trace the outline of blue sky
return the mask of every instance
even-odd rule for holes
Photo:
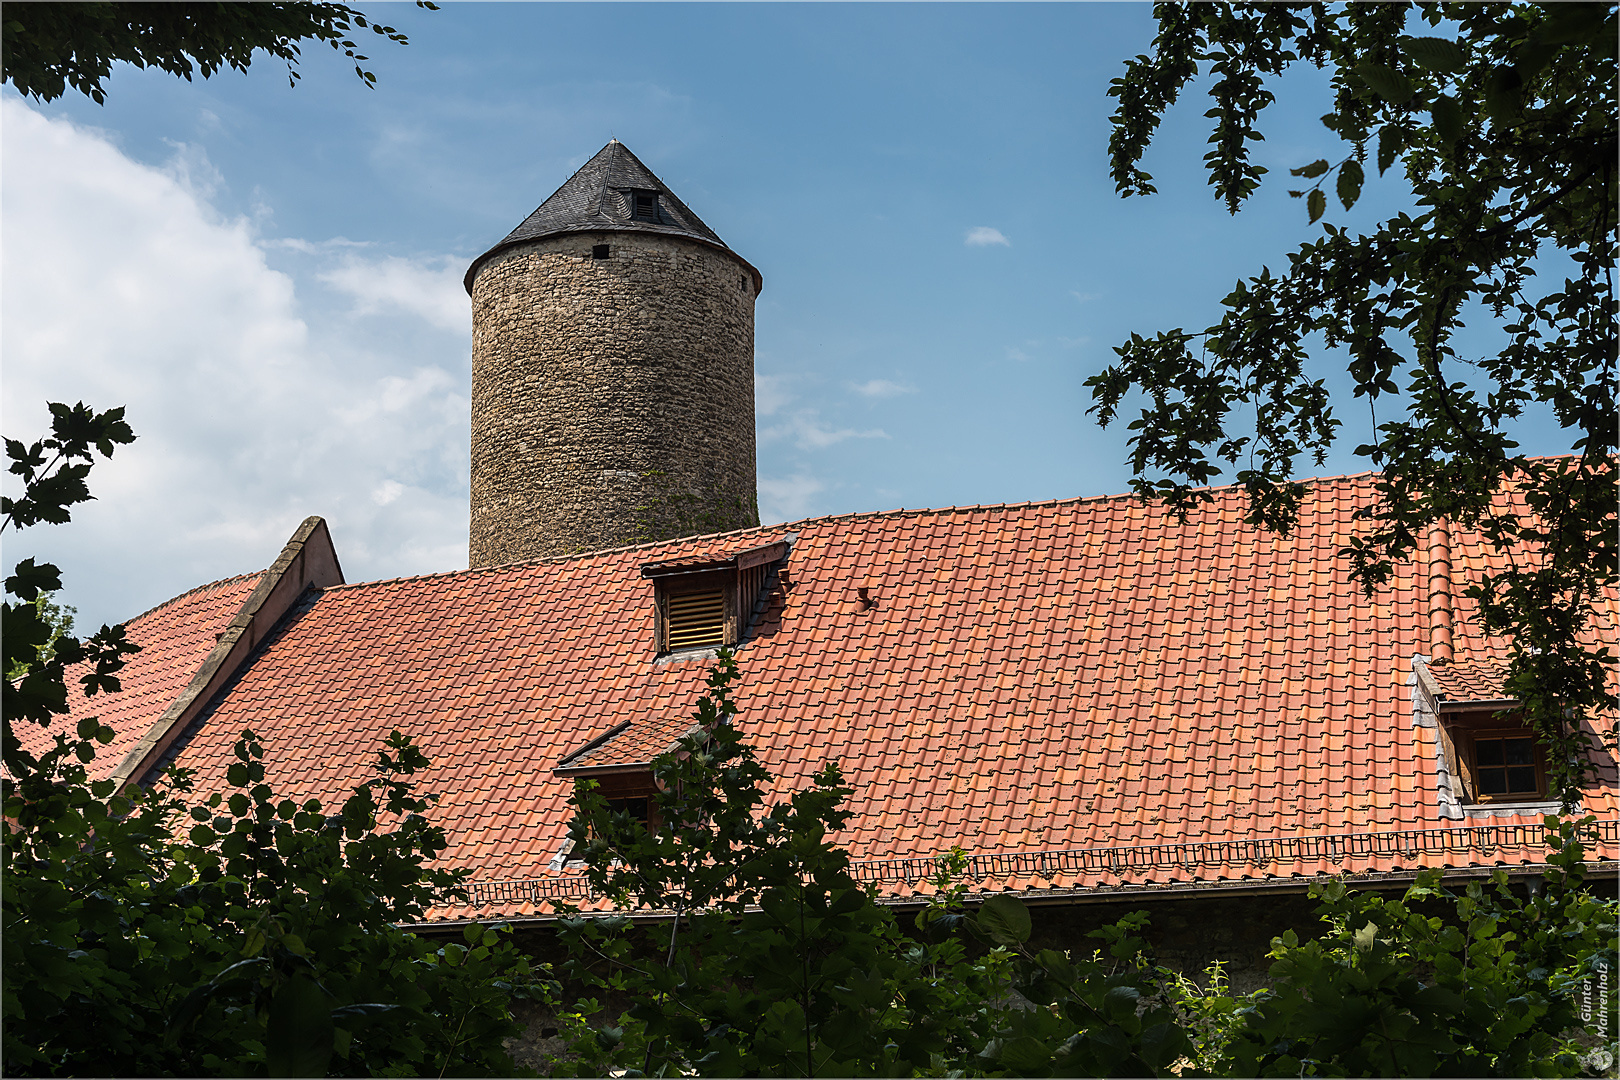
[[[1204,181],[1205,100],[1196,93],[1170,114],[1147,161],[1161,194],[1121,201],[1107,175],[1108,84],[1153,38],[1148,5],[447,5],[440,12],[360,4],[410,34],[410,46],[371,45],[374,91],[325,47],[308,46],[296,89],[273,59],[197,82],[118,67],[103,107],[77,95],[43,106],[2,90],[4,430],[15,437],[43,430],[45,398],[125,405],[141,440],[92,475],[97,498],[71,525],[8,537],[7,561],[39,552],[63,565],[81,629],[132,615],[204,581],[264,567],[307,513],[327,517],[350,581],[465,567],[469,326],[461,274],[613,136],[626,144],[765,278],[756,323],[760,491],[766,521],[851,511],[1048,499],[1125,491],[1126,430],[1096,428],[1083,385],[1130,333],[1209,325],[1234,282],[1313,235],[1285,172],[1338,149],[1316,118],[1328,108],[1325,78],[1306,69],[1284,83],[1256,156],[1273,174],[1245,212],[1230,218]],[[1339,404],[1351,435],[1323,473],[1360,471],[1367,409],[1346,395]],[[1332,221],[1362,228],[1402,202],[1393,175]],[[1534,430],[1526,442],[1548,453],[1564,448],[1555,432]]]

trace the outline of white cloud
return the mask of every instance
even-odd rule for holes
[[[756,373],[755,378],[755,404],[757,417],[765,417],[773,415],[792,401],[794,396],[787,388],[790,376]]]
[[[1009,239],[996,228],[985,226],[979,226],[969,229],[965,235],[965,245],[970,246],[990,246],[994,245],[1011,246]]]
[[[802,471],[792,476],[784,477],[761,477],[757,480],[761,522],[767,524],[796,520],[812,515],[814,496],[825,490],[825,484],[807,472]]]
[[[162,171],[173,179],[184,191],[201,201],[211,200],[225,184],[224,177],[208,158],[204,149],[196,145],[165,140],[174,152]]]
[[[1028,362],[1030,358],[1029,354],[1017,347],[1012,346],[1008,346],[1005,351],[1007,359],[1017,362]]]
[[[406,313],[417,316],[442,329],[464,333],[470,331],[470,302],[463,284],[465,260],[452,256],[419,261],[393,256],[369,259],[352,251],[342,255],[337,266],[319,274],[319,280],[350,296],[355,301],[354,312],[359,315]]]
[[[1070,295],[1081,303],[1088,303],[1102,298],[1103,294],[1099,293],[1085,292],[1077,290],[1071,290]]]
[[[405,490],[403,485],[394,480],[386,480],[372,492],[371,499],[379,506],[385,506],[396,501]]]
[[[916,393],[916,387],[883,379],[873,379],[864,383],[856,384],[851,384],[851,389],[862,396],[872,398],[884,398]]]
[[[350,581],[465,566],[467,457],[467,316],[453,259],[368,257],[349,242],[266,240],[248,219],[223,217],[209,200],[225,181],[198,150],[181,146],[168,166],[156,169],[128,159],[101,134],[0,98],[4,294],[0,299],[0,348],[5,356],[4,430],[31,439],[45,432],[47,400],[124,406],[139,440],[95,468],[89,480],[98,499],[75,510],[73,523],[7,536],[7,563],[36,553],[63,566],[68,595],[86,628],[127,617],[200,583],[269,565],[303,516],[326,516]],[[364,313],[419,316],[398,328]],[[323,277],[347,299],[338,305],[324,298]],[[278,270],[270,257],[300,265]]]
[[[859,430],[848,428],[832,428],[822,422],[818,412],[813,409],[801,409],[783,419],[780,423],[761,429],[759,435],[762,442],[790,440],[801,450],[823,449],[847,440],[857,438],[873,438],[886,439],[890,437],[886,432],[878,428]]]

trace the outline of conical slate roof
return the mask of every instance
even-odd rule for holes
[[[492,255],[517,244],[560,233],[581,232],[629,231],[681,236],[736,254],[624,145],[614,138],[503,240],[475,260],[463,280],[469,294],[477,271]],[[635,214],[635,192],[657,192],[656,219]],[[737,256],[752,271],[758,289],[762,283],[758,271]]]

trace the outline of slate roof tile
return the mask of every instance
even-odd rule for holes
[[[478,270],[489,257],[516,244],[562,233],[630,231],[685,237],[730,252],[726,244],[623,144],[614,139],[589,160],[504,239],[473,262],[466,274],[464,282],[469,293]],[[658,192],[657,220],[635,216],[633,202],[634,191]],[[760,283],[759,272],[739,258],[754,276],[756,292]]]

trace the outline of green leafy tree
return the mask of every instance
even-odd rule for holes
[[[287,62],[289,86],[299,80],[300,40],[324,42],[354,62],[356,75],[369,86],[377,81],[353,36],[364,29],[400,45],[409,44],[405,34],[374,21],[356,9],[338,3],[202,3],[9,2],[0,21],[3,36],[3,80],[40,101],[52,101],[72,88],[104,104],[104,82],[116,61],[157,68],[190,81],[194,72],[207,79],[226,66],[245,72],[258,49]],[[436,10],[436,5],[419,0],[417,6]]]
[[[409,778],[428,763],[397,731],[377,761],[377,776],[356,788],[336,814],[324,814],[318,801],[279,800],[264,781],[263,745],[247,731],[229,773],[233,791],[189,804],[186,777],[172,774],[152,789],[116,794],[110,781],[88,781],[79,750],[89,741],[64,739],[9,790],[4,811],[15,826],[4,833],[4,1055],[12,1075],[514,1075],[502,1040],[519,1033],[511,1002],[544,989],[501,930],[472,924],[458,939],[441,942],[399,928],[420,921],[429,904],[454,893],[461,875],[426,865],[446,846],[443,832],[423,817],[434,799],[416,794]]]
[[[1352,578],[1372,592],[1439,521],[1477,531],[1507,556],[1508,567],[1471,583],[1483,630],[1508,636],[1513,653],[1509,686],[1551,748],[1548,758],[1566,802],[1575,799],[1588,763],[1583,722],[1615,730],[1606,684],[1615,656],[1595,638],[1595,607],[1616,583],[1615,389],[1616,379],[1616,21],[1614,4],[1158,5],[1154,55],[1134,58],[1113,85],[1112,172],[1122,196],[1155,191],[1141,160],[1165,112],[1194,78],[1210,75],[1214,129],[1205,158],[1215,193],[1235,214],[1266,172],[1249,156],[1277,79],[1294,64],[1310,63],[1331,74],[1334,106],[1321,122],[1345,144],[1341,158],[1307,162],[1292,171],[1311,185],[1296,192],[1321,234],[1297,248],[1281,274],[1265,269],[1233,288],[1218,325],[1131,337],[1111,366],[1089,380],[1100,422],[1111,423],[1141,394],[1147,401],[1130,425],[1134,489],[1183,514],[1210,496],[1199,489],[1231,465],[1249,497],[1249,523],[1285,532],[1294,525],[1303,487],[1294,479],[1303,461],[1320,467],[1343,426],[1309,361],[1326,350],[1346,357],[1356,396],[1367,402],[1369,437],[1355,450],[1380,472],[1376,502],[1357,512],[1364,529],[1345,549]],[[1331,197],[1351,209],[1373,171],[1397,174],[1411,190],[1413,208],[1359,235],[1328,220]],[[1572,458],[1527,457],[1508,430],[1535,402],[1545,403],[1569,436]],[[1462,334],[1485,325],[1500,335],[1494,352],[1471,356]]]
[[[1237,1005],[1241,1026],[1221,1025],[1222,1045],[1206,1046],[1204,1059],[1218,1076],[1582,1076],[1580,994],[1603,987],[1609,997],[1600,1014],[1615,1017],[1616,902],[1600,900],[1584,887],[1582,832],[1594,819],[1578,823],[1548,818],[1550,865],[1537,895],[1516,896],[1501,870],[1487,883],[1470,883],[1458,894],[1442,887],[1439,871],[1425,871],[1400,901],[1351,890],[1339,881],[1313,887],[1326,933],[1302,944],[1291,931],[1273,942],[1272,987]],[[1206,1015],[1235,1012],[1200,1001]]]
[[[976,936],[1016,950],[1010,983],[1019,1004],[994,1011],[992,1037],[966,1066],[978,1074],[1032,1076],[1177,1076],[1195,1048],[1161,973],[1150,961],[1145,941],[1134,935],[1148,924],[1148,915],[1140,911],[1090,934],[1106,946],[1089,954],[1047,949],[1032,951],[1026,945],[1031,933],[1031,918],[1025,906],[1014,897],[998,896],[985,901],[967,925]]]
[[[77,608],[57,603],[51,594],[41,593],[36,596],[34,603],[39,616],[50,626],[50,635],[46,642],[39,646],[33,659],[20,661],[4,674],[8,680],[20,679],[32,663],[49,662],[56,644],[64,636],[71,637]]]
[[[594,891],[613,898],[622,909],[670,913],[661,957],[625,933],[626,923],[586,917],[563,922],[573,958],[568,975],[637,1002],[619,1024],[596,1029],[593,1044],[606,1055],[576,1063],[585,1076],[613,1066],[652,1076],[695,1071],[705,1075],[871,1075],[927,1069],[953,1014],[923,1015],[899,1001],[899,986],[915,982],[917,959],[902,946],[893,920],[848,873],[846,854],[825,841],[850,815],[841,806],[848,792],[835,765],[818,772],[813,786],[766,808],[768,776],[731,722],[735,709],[728,688],[738,673],[730,654],[723,654],[699,704],[694,731],[652,765],[662,791],[652,800],[652,827],[627,811],[612,809],[588,781],[578,785],[571,837]]]
[[[1128,928],[1109,928],[1109,957],[1025,951],[1031,919],[1019,901],[1000,897],[969,916],[953,878],[962,856],[946,856],[937,879],[938,895],[905,934],[892,911],[850,876],[848,855],[828,839],[850,816],[843,804],[849,792],[834,764],[817,773],[813,786],[767,806],[768,775],[731,721],[735,662],[723,652],[697,710],[693,731],[651,765],[660,788],[647,821],[608,804],[588,781],[577,785],[572,840],[593,889],[625,911],[667,913],[651,943],[633,933],[626,918],[574,917],[561,924],[572,955],[566,981],[636,1003],[606,1024],[595,996],[572,1008],[574,1059],[559,1066],[585,1076],[623,1068],[639,1075],[941,1075],[954,1071],[1048,1075],[1054,1070],[1154,1076],[1192,1046],[1165,1008],[1138,1009],[1157,984]],[[973,957],[965,932],[991,947]]]
[[[84,642],[59,632],[41,598],[61,589],[60,568],[31,558],[20,562],[4,583],[5,595],[0,637],[7,676],[0,699],[0,759],[13,778],[27,775],[38,766],[14,736],[14,724],[27,721],[47,728],[55,717],[68,713],[68,667],[77,666],[84,695],[120,689],[116,673],[136,647],[126,640],[122,626],[105,626]],[[117,446],[133,443],[135,436],[124,419],[122,407],[97,414],[81,402],[73,406],[51,403],[52,433],[31,444],[5,439],[10,474],[24,485],[20,495],[0,497],[0,533],[41,523],[65,523],[71,519],[71,508],[92,498],[86,479],[97,455],[110,458]],[[88,745],[82,752],[94,755]]]
[[[437,899],[455,895],[463,875],[427,865],[447,846],[443,831],[426,819],[435,797],[416,794],[411,777],[428,763],[417,748],[396,733],[378,760],[376,777],[359,785],[335,815],[316,802],[279,799],[264,781],[263,747],[245,732],[227,778],[234,790],[191,803],[187,777],[171,772],[149,791],[91,779],[87,767],[115,732],[88,715],[36,757],[15,736],[15,724],[49,725],[68,711],[68,667],[78,665],[85,694],[116,691],[124,657],[134,650],[119,627],[105,627],[87,643],[55,632],[38,599],[61,584],[57,568],[27,560],[5,582],[5,669],[22,673],[3,682],[5,764],[0,889],[3,918],[0,1051],[12,1075],[232,1075],[513,1074],[502,1040],[518,1032],[511,1001],[542,989],[525,961],[495,928],[468,927],[461,942],[441,944],[404,931]],[[91,498],[86,478],[94,459],[134,440],[119,408],[104,413],[52,404],[53,434],[31,445],[5,441],[22,492],[4,499],[1,529],[69,521],[72,506]]]

